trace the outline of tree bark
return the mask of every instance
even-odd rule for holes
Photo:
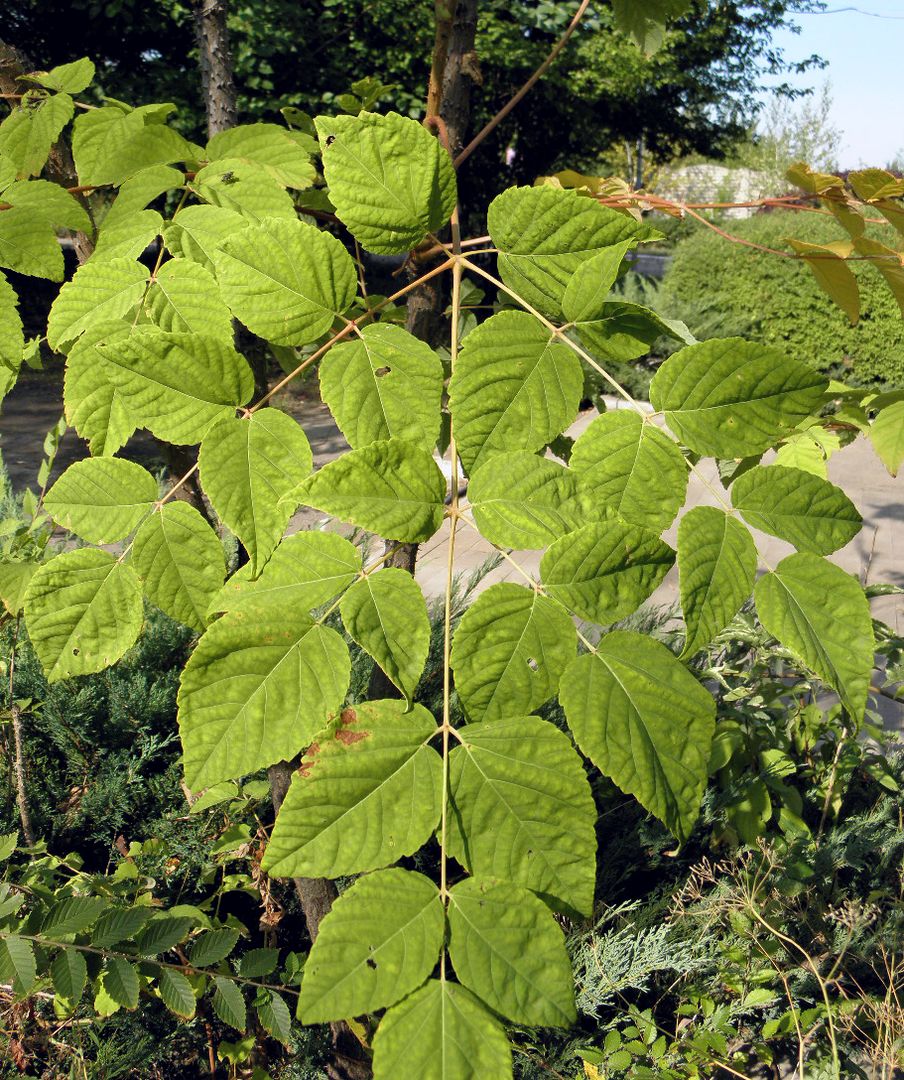
[[[237,110],[232,61],[227,28],[227,0],[197,0],[195,11],[195,23],[199,54],[199,62],[209,138],[237,124]]]
[[[459,0],[452,25],[444,73],[440,114],[446,125],[449,139],[450,153],[454,159],[463,149],[469,126],[471,94],[473,87],[482,85],[483,79],[475,46],[478,0]]]
[[[330,1023],[333,1047],[333,1058],[326,1070],[330,1080],[368,1080],[371,1076],[370,1064],[360,1043],[344,1020]],[[299,878],[293,880],[312,944],[316,939],[321,921],[329,911],[338,894],[333,881],[323,878]],[[297,762],[281,761],[268,769],[274,813],[278,813],[288,791]]]

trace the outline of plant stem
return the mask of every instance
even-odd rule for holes
[[[16,798],[24,839],[29,847],[34,846],[36,838],[34,832],[27,800],[23,732],[20,707],[14,702],[14,677],[16,652],[21,616],[17,615],[14,628],[12,646],[10,651],[8,688],[9,692],[9,706],[14,738],[14,768],[16,787]]]

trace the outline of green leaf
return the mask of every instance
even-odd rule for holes
[[[884,407],[876,417],[869,429],[869,437],[875,451],[891,475],[896,477],[904,459],[904,401],[898,401]]]
[[[808,366],[787,358],[781,351],[735,338],[711,340],[682,349],[663,363],[650,384],[650,399],[655,409],[665,411],[668,424],[683,443],[699,454],[737,458],[765,451],[820,405],[828,380]]]
[[[6,861],[15,852],[18,841],[18,831],[14,831],[6,834],[0,834],[0,862]]]
[[[72,948],[64,948],[56,956],[51,966],[50,973],[55,993],[73,1006],[79,1002],[84,991],[87,981],[87,965],[83,955],[79,950]]]
[[[169,968],[161,968],[158,980],[158,993],[166,1006],[173,1014],[188,1020],[194,1016],[196,1008],[196,1001],[191,982],[183,973]]]
[[[742,524],[717,508],[701,506],[691,509],[678,524],[677,557],[681,602],[686,628],[686,638],[681,658],[690,657],[711,641],[731,620],[751,593],[757,565],[757,555],[752,536]]]
[[[250,950],[241,957],[239,964],[239,972],[243,978],[259,978],[270,974],[275,971],[279,960],[279,950],[275,948],[259,948]]]
[[[2,934],[0,938],[0,984],[11,984],[15,995],[20,996],[27,994],[36,981],[36,964],[32,944],[18,936]]]
[[[237,160],[223,160],[212,163],[198,171],[191,186],[203,200],[211,204],[237,213],[253,224],[260,224],[269,218],[292,222],[298,221],[292,198],[281,184],[260,167]]]
[[[402,253],[416,247],[428,232],[436,232],[450,219],[457,197],[455,176],[450,157],[434,135],[415,120],[391,112],[385,115],[363,112],[355,116],[316,117],[314,121],[321,144],[324,174],[337,215],[365,249],[380,254]]]
[[[40,220],[51,226],[60,226],[76,231],[80,230],[90,234],[94,230],[91,221],[84,207],[63,187],[56,183],[44,180],[17,181],[3,190],[2,201],[16,207],[28,209],[35,219]]]
[[[434,718],[419,704],[406,714],[404,702],[386,699],[346,708],[330,730],[322,732],[305,756],[278,815],[262,865],[274,877],[335,877],[380,868],[413,853],[425,843],[439,820],[441,807],[442,765],[440,755],[426,744],[438,732]]]
[[[159,915],[151,919],[136,937],[136,949],[139,955],[146,957],[154,956],[168,951],[173,948],[185,938],[192,926],[193,919],[186,916]]]
[[[143,523],[133,539],[131,565],[141,579],[147,598],[161,610],[193,629],[203,630],[211,600],[223,583],[226,570],[223,548],[220,540],[197,509],[185,502],[174,501],[164,505]]]
[[[195,151],[191,144],[174,130],[161,123],[147,121],[157,106],[147,106],[126,112],[115,106],[104,106],[79,115],[73,126],[72,149],[80,183],[84,185],[118,185],[150,166],[195,160]]]
[[[408,572],[400,568],[386,567],[359,580],[348,589],[341,602],[340,611],[345,630],[376,662],[409,703],[411,703],[428,655],[431,634],[426,602],[419,586]]]
[[[268,219],[240,230],[224,240],[213,253],[217,276],[224,300],[234,315],[254,333],[276,344],[301,345],[314,341],[330,329],[334,320],[350,306],[356,294],[357,281],[354,263],[341,242],[315,226],[298,220]]]
[[[577,414],[583,390],[583,371],[575,352],[557,340],[535,319],[524,312],[503,312],[488,319],[467,336],[450,383],[450,404],[455,428],[457,448],[467,472],[471,472],[494,453],[519,450],[538,451],[568,427]]]
[[[577,528],[588,518],[588,506],[578,476],[555,461],[526,452],[495,455],[476,470],[469,483],[468,496],[474,519],[484,537],[496,545],[518,549],[539,549]]]
[[[508,880],[537,892],[557,909],[588,916],[592,910],[596,867],[596,811],[582,762],[567,736],[551,724],[531,715],[480,724],[470,724],[459,730],[461,744],[450,753],[451,812],[447,824],[447,852],[478,878]]]
[[[579,656],[567,669],[560,686],[560,700],[579,747],[621,790],[633,795],[684,843],[695,823],[706,782],[716,708],[711,696],[663,644],[641,634],[617,630],[603,637],[596,653]]]
[[[163,193],[183,185],[185,176],[178,170],[166,165],[155,165],[140,171],[122,184],[103,221],[104,227],[108,228],[128,221],[137,213]]]
[[[325,466],[285,497],[291,507],[303,503],[388,539],[409,542],[424,542],[436,533],[443,521],[446,480],[431,455],[422,448],[399,439],[377,441],[361,449],[348,452]]]
[[[626,242],[630,245],[655,234],[646,226],[572,190],[544,186],[510,188],[495,198],[488,208],[488,228],[494,244],[500,251],[498,266],[500,278],[522,299],[546,315],[556,318],[561,315],[565,293],[577,269],[603,250]]]
[[[334,533],[313,531],[297,533],[281,541],[257,580],[251,580],[250,563],[233,574],[210,604],[208,611],[232,611],[249,604],[283,602],[298,609],[309,611],[331,601],[354,581],[361,570],[361,554],[348,540]]]
[[[72,94],[81,93],[93,80],[95,73],[95,65],[89,58],[84,57],[72,62],[56,66],[46,73],[37,73],[31,76],[39,84],[51,90]]]
[[[102,978],[104,990],[116,1004],[131,1010],[137,1008],[139,995],[139,982],[136,969],[122,957],[116,956],[107,956],[105,963],[105,967]]]
[[[268,989],[263,991],[264,998],[256,1007],[258,1017],[263,1028],[273,1037],[288,1048],[292,1050],[291,1033],[291,1014],[288,1007],[280,994],[273,990]]]
[[[441,361],[433,349],[400,327],[389,324],[377,324],[363,327],[360,338],[335,345],[321,362],[319,368],[321,393],[349,444],[356,449],[378,440],[396,436],[432,451],[437,441],[444,376]]]
[[[152,321],[166,331],[173,332],[193,331],[219,338],[231,345],[233,341],[232,318],[213,276],[205,267],[180,259],[172,259],[161,267],[153,277],[145,302],[145,310]]]
[[[810,553],[799,553],[785,558],[775,569],[758,580],[754,589],[757,611],[764,627],[838,693],[844,706],[856,723],[864,713],[873,664],[874,641],[869,605],[863,590],[852,576],[826,560]]]
[[[730,490],[733,505],[753,527],[792,543],[797,549],[818,554],[828,554],[846,545],[861,531],[862,519],[856,508],[841,489],[820,477],[799,469],[774,465],[755,467],[735,480]]]
[[[0,272],[0,402],[12,388],[17,380],[22,361],[25,344],[22,322],[18,312],[17,296],[4,275]]]
[[[860,297],[857,279],[846,260],[853,246],[847,241],[838,241],[822,244],[815,244],[789,238],[787,242],[809,267],[821,288],[846,314],[852,325],[857,323],[860,313]]]
[[[421,985],[433,970],[443,944],[445,916],[437,887],[427,878],[416,872],[395,868],[364,875],[340,896],[324,919],[305,966],[298,1008],[299,1017],[305,1025],[365,1014],[392,1005]]]
[[[241,1032],[246,1031],[247,1021],[246,1007],[240,988],[230,979],[224,977],[214,976],[215,991],[212,1000],[214,1010],[219,1019],[229,1026]]]
[[[222,207],[205,205],[190,205],[179,210],[165,229],[164,238],[167,248],[174,256],[188,259],[203,266],[214,273],[216,268],[215,258],[225,241],[240,231],[250,227],[250,221],[237,212]]]
[[[225,927],[205,932],[193,941],[189,954],[189,962],[196,967],[205,967],[214,965],[225,959],[231,953],[238,941],[239,935],[238,931],[230,927]]]
[[[480,595],[465,613],[453,637],[451,660],[457,693],[472,720],[495,720],[501,717],[526,714],[544,704],[555,692],[560,676],[574,655],[576,640],[574,625],[565,610],[554,601],[532,590],[512,583],[502,582],[493,585]]]
[[[570,1027],[576,1020],[571,965],[562,931],[547,906],[526,889],[510,883],[492,883],[471,878],[460,882],[450,892],[449,915],[449,953],[458,979],[494,1011],[519,1024]]]
[[[316,177],[316,171],[310,160],[308,152],[293,139],[285,129],[270,123],[255,123],[238,126],[218,133],[207,143],[206,156],[211,162],[223,159],[235,160],[260,166],[269,175],[283,186],[301,189],[310,188]]]
[[[108,544],[122,539],[134,530],[139,523],[153,508],[158,496],[158,484],[154,477],[142,467],[131,461],[112,457],[83,459],[70,465],[49,490],[45,498],[45,509],[57,523],[91,543]]]
[[[547,594],[580,616],[601,625],[607,625],[635,611],[657,588],[674,563],[676,553],[652,531],[611,519],[585,526],[557,541],[548,548],[541,561],[540,572]]]
[[[623,33],[631,36],[643,52],[649,55],[656,51],[663,43],[666,21],[683,16],[690,6],[690,0],[612,0],[612,7],[616,28]]]
[[[122,339],[130,333],[130,325],[120,320],[111,322],[103,321],[90,325],[72,347],[67,357],[64,387],[64,404],[67,422],[87,441],[92,454],[112,455],[125,444],[137,428],[137,422],[128,410],[122,396],[107,376],[102,356],[95,351],[95,344]]]
[[[61,554],[41,566],[32,577],[25,598],[25,615],[29,637],[50,683],[69,677],[101,671],[121,658],[136,640],[142,624],[143,612],[140,584],[132,569],[104,551],[87,548]]]
[[[74,112],[74,102],[68,94],[62,93],[48,95],[36,89],[25,92],[20,102],[0,124],[0,153],[13,161],[19,178],[26,179],[41,172],[55,143]]]
[[[114,945],[121,941],[132,937],[141,930],[153,915],[153,910],[143,907],[132,907],[134,908],[111,909],[102,914],[95,925],[91,938],[91,944],[98,948]]]
[[[10,614],[17,615],[22,611],[26,592],[29,584],[40,563],[35,560],[0,562],[0,596],[6,609]]]
[[[71,281],[65,284],[51,307],[47,327],[48,344],[56,351],[66,351],[91,325],[118,319],[131,314],[142,299],[149,276],[148,268],[130,259],[112,259],[99,262],[90,260],[79,268]]]
[[[163,219],[156,210],[143,210],[135,213],[125,220],[115,221],[109,224],[105,221],[99,231],[92,259],[93,263],[119,258],[138,260],[145,250],[161,235],[163,228]]]
[[[76,934],[86,930],[96,922],[107,905],[106,901],[97,897],[79,897],[65,898],[53,906],[44,918],[41,929],[42,936],[50,938],[61,935]]]
[[[609,301],[601,305],[599,312],[594,318],[575,323],[575,328],[580,339],[590,351],[606,359],[625,362],[647,355],[656,341],[663,336],[679,340],[686,344],[695,344],[696,340],[684,324],[677,320],[664,319],[644,306],[625,301]]]
[[[313,462],[312,451],[302,428],[292,417],[273,407],[260,410],[245,419],[226,416],[213,425],[204,437],[199,454],[200,482],[221,520],[235,533],[248,552],[254,574],[266,563],[281,538],[293,511],[291,503],[279,501],[311,473]]]
[[[510,1080],[512,1075],[511,1048],[504,1029],[486,1008],[464,986],[441,979],[433,979],[385,1014],[377,1030],[373,1043],[374,1080],[393,1080],[405,1076],[417,1077],[421,1080],[472,1080],[477,1077],[495,1080]]]
[[[674,441],[654,425],[633,411],[619,410],[605,413],[595,419],[575,442],[569,465],[577,473],[589,498],[600,501],[618,514],[623,520],[658,532],[670,526],[685,499],[689,473],[686,462]]]
[[[25,275],[47,278],[53,281],[62,281],[64,276],[64,264],[62,250],[53,228],[45,223],[36,222],[33,213],[26,207],[15,207],[0,212],[0,266]]]
[[[208,627],[183,671],[178,699],[186,784],[195,791],[216,782],[250,774],[281,759],[289,760],[307,745],[329,716],[340,707],[348,687],[350,667],[347,645],[337,632],[314,621],[291,604],[267,605],[233,611]]]
[[[248,401],[254,390],[253,376],[246,360],[228,344],[215,337],[190,333],[167,333],[149,326],[126,339],[99,345],[97,351],[103,359],[104,373],[122,396],[130,413],[160,439],[178,444],[193,444],[201,441],[211,426],[218,420],[234,414],[234,410]]]
[[[636,241],[627,240],[604,249],[579,265],[569,281],[562,299],[563,314],[568,321],[574,323],[599,318],[607,296],[616,280],[626,252]]]

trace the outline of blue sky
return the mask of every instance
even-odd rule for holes
[[[852,168],[861,165],[883,166],[904,148],[904,0],[856,0],[852,5],[845,0],[827,0],[827,13],[793,16],[802,31],[799,36],[786,31],[776,36],[776,43],[785,49],[789,59],[801,59],[815,52],[829,62],[826,70],[788,80],[803,86],[817,86],[828,79],[834,104],[832,121],[843,133],[840,168]]]

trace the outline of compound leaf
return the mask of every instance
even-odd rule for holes
[[[575,352],[554,338],[536,319],[524,312],[502,312],[487,320],[467,335],[450,383],[450,405],[454,422],[457,448],[466,470],[471,472],[496,452],[541,449],[570,425],[577,413],[583,391],[583,371]]]
[[[856,722],[863,716],[874,658],[874,640],[868,600],[856,580],[842,569],[815,554],[799,553],[787,557],[772,571],[759,579],[753,590],[758,614],[765,628],[839,694],[843,705]]]
[[[646,422],[635,412],[626,410],[605,413],[596,418],[576,440],[569,463],[570,467],[578,474],[589,499],[600,501],[629,523],[660,531],[670,526],[684,501],[689,475],[686,462],[674,441],[650,422]]]
[[[378,440],[397,437],[432,451],[439,433],[440,411],[444,377],[441,361],[430,347],[400,327],[389,324],[364,326],[360,338],[335,345],[321,362],[319,369],[321,393],[351,447],[358,448]]]
[[[315,340],[330,329],[335,318],[343,313],[353,301],[358,284],[353,261],[340,241],[314,226],[296,219],[268,218],[240,230],[223,241],[213,252],[217,275],[224,300],[234,315],[254,333],[276,344],[301,345]]]
[[[757,565],[756,548],[748,530],[739,522],[717,508],[701,506],[691,509],[678,524],[677,557],[681,602],[686,628],[686,637],[682,657],[690,657],[714,638],[731,620],[751,593]]]
[[[531,589],[507,582],[491,585],[466,611],[453,637],[451,660],[457,693],[472,720],[494,720],[504,716],[525,715],[545,703],[555,692],[560,676],[574,655],[577,640],[574,625],[566,612],[559,604]]]
[[[680,440],[697,453],[725,458],[736,458],[760,453],[788,434],[820,404],[828,381],[811,367],[787,358],[781,351],[735,338],[710,340],[681,349],[663,363],[650,384],[650,399],[655,409],[665,411],[667,422]]]
[[[439,754],[426,744],[438,732],[433,716],[419,704],[406,714],[403,701],[383,700],[345,708],[329,730],[323,731],[303,759],[279,812],[262,865],[274,877],[334,877],[381,868],[421,848],[438,822],[441,808],[442,764]]]
[[[288,604],[248,607],[230,613],[208,627],[183,671],[178,699],[186,783],[195,791],[217,782],[245,775],[280,760],[289,760],[309,743],[331,713],[340,707],[348,687],[350,664],[347,647],[341,636]]]
[[[459,980],[496,1012],[519,1024],[568,1027],[576,1021],[572,971],[563,933],[548,907],[528,890],[510,883],[491,883],[470,878],[458,883],[450,892],[449,915],[449,954]]]
[[[140,583],[133,570],[102,550],[86,548],[63,553],[39,567],[31,579],[25,598],[26,624],[31,642],[50,682],[102,670],[119,660],[136,640],[142,624],[143,613]]]
[[[158,496],[158,484],[154,477],[140,465],[122,458],[87,458],[70,465],[49,490],[45,498],[45,508],[56,522],[91,543],[108,544],[122,539],[134,530],[142,519],[152,510]]]
[[[541,559],[540,572],[547,593],[570,610],[591,622],[607,625],[635,611],[657,588],[674,563],[676,553],[652,531],[612,519],[587,525],[553,543]]]
[[[312,451],[302,428],[292,417],[274,407],[256,411],[245,420],[226,415],[213,425],[203,439],[199,456],[201,484],[220,518],[243,543],[251,560],[252,573],[257,573],[269,558],[283,534],[293,509],[289,503],[279,500],[310,474],[313,464]]]
[[[420,873],[394,868],[364,875],[339,897],[321,924],[305,967],[297,1014],[304,1024],[318,1023],[371,1012],[392,1005],[421,985],[433,970],[443,944],[445,923],[444,910],[437,887]]]
[[[397,254],[415,248],[428,233],[438,231],[449,219],[455,207],[457,195],[455,174],[448,154],[434,135],[418,122],[393,112],[383,115],[364,111],[355,116],[350,115],[314,118],[321,145],[324,174],[337,215],[365,249],[378,254]]]
[[[450,755],[451,810],[447,826],[448,852],[476,877],[514,882],[539,893],[558,910],[586,915],[592,911],[596,867],[595,806],[580,757],[565,734],[551,724],[532,715],[467,725],[460,730],[461,743]]]
[[[430,642],[430,623],[423,593],[411,574],[400,568],[388,567],[360,579],[346,591],[339,608],[346,631],[376,662],[409,703],[413,697],[427,658]]]
[[[375,1034],[373,1064],[375,1080],[395,1080],[403,1076],[416,1076],[421,1080],[471,1080],[475,1077],[497,1080],[510,1080],[512,1073],[511,1048],[503,1027],[469,990],[458,984],[440,979],[432,979],[385,1014]]]
[[[348,453],[329,463],[293,490],[286,498],[292,508],[302,502],[388,539],[406,542],[421,542],[436,534],[443,520],[446,480],[431,455],[423,448],[399,439],[378,441]]]
[[[786,466],[773,465],[766,467],[758,466],[738,477],[731,486],[732,504],[753,527],[792,543],[799,550],[820,554],[828,554],[847,544],[861,531],[862,519],[855,506],[841,489],[824,479],[809,472]]]
[[[203,630],[210,601],[222,585],[226,570],[224,552],[220,540],[198,510],[186,502],[174,501],[164,505],[143,523],[133,539],[131,563],[141,580],[148,598],[158,608],[193,629]]]
[[[632,795],[682,841],[686,840],[696,820],[707,777],[710,748],[714,729],[715,705],[710,695],[664,645],[643,634],[616,630],[602,638],[596,653],[579,656],[568,668],[561,682],[559,695],[569,725],[581,750],[622,790]]]

